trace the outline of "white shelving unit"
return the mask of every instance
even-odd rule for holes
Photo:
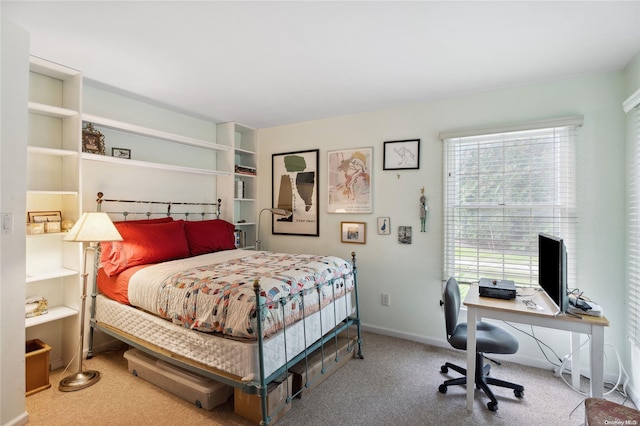
[[[229,122],[217,125],[217,139],[219,143],[232,148],[226,160],[229,165],[234,171],[231,179],[224,183],[224,187],[218,186],[218,192],[224,194],[224,199],[233,199],[233,203],[227,203],[227,211],[223,211],[223,215],[226,220],[233,222],[237,230],[242,230],[245,234],[246,244],[244,248],[251,249],[255,248],[257,216],[257,184],[256,179],[258,171],[256,169],[257,162],[256,153],[256,130],[233,122]],[[255,174],[237,172],[236,166],[249,170],[255,170]],[[243,190],[239,191],[239,183],[241,183]]]
[[[60,211],[63,219],[77,220],[80,215],[80,152],[82,77],[81,72],[33,56],[30,61],[29,96],[29,121],[27,177],[27,212]],[[48,313],[25,319],[26,339],[41,339],[52,347],[50,358],[53,369],[69,362],[76,352],[78,332],[77,316],[80,303],[80,273],[82,258],[82,244],[63,242],[64,232],[52,233],[26,236],[26,296],[44,296],[48,302]]]
[[[83,114],[83,123],[91,123],[98,131],[110,130],[115,131],[122,141],[121,145],[127,145],[126,137],[131,135],[153,140],[166,142],[170,145],[183,145],[185,149],[194,148],[213,152],[217,154],[230,152],[230,147],[208,141],[172,133],[89,114]],[[131,168],[148,169],[156,169],[171,172],[178,172],[202,175],[217,176],[229,176],[231,171],[219,170],[216,163],[207,164],[207,168],[190,166],[172,163],[173,156],[167,155],[159,161],[130,159],[124,159],[107,155],[101,155],[83,152],[82,160],[115,164]],[[129,149],[128,145],[123,147]]]

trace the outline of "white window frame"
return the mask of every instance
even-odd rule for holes
[[[543,232],[562,237],[567,247],[569,288],[575,281],[576,218],[575,149],[583,117],[570,117],[561,119],[483,129],[446,132],[439,134],[444,144],[444,185],[444,244],[443,281],[453,275],[463,284],[470,284],[482,278],[509,279],[520,285],[538,285],[537,255],[538,233]],[[470,201],[460,193],[462,168],[461,163],[456,164],[457,158],[463,155],[456,151],[464,144],[477,144],[478,150],[487,149],[489,142],[492,149],[502,145],[507,150],[526,146],[528,142],[546,146],[545,154],[554,156],[554,169],[546,174],[554,176],[549,181],[549,189],[556,193],[552,202],[541,203],[536,201],[523,202],[510,195],[516,192],[504,190],[505,197],[485,202],[480,195]],[[473,173],[477,173],[477,187],[481,188],[483,176],[490,175],[479,168],[465,179],[475,179]],[[518,234],[517,256],[513,256],[513,248],[508,246],[513,240],[509,237]],[[504,238],[496,239],[486,230],[495,226],[499,227],[497,233],[503,233]],[[540,215],[541,208],[552,212],[548,220]],[[534,174],[529,174],[529,184],[538,186],[539,179],[533,179]],[[494,166],[504,165],[508,170],[508,160],[502,158]],[[534,170],[539,166],[531,162],[523,167]],[[522,224],[523,229],[513,226],[514,219]],[[491,169],[493,179],[501,173]],[[505,171],[504,184],[509,179]],[[469,239],[474,233],[478,237]],[[470,213],[477,214],[477,220]],[[548,140],[550,134],[552,142]]]

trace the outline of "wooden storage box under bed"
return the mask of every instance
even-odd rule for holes
[[[273,424],[288,412],[291,408],[291,400],[287,401],[290,397],[292,393],[292,375],[288,374],[286,378],[282,381],[273,381],[267,385],[267,394],[266,398],[267,410],[267,414],[270,418],[269,424]],[[263,420],[263,415],[260,397],[256,394],[248,394],[238,388],[234,388],[234,413],[258,424]]]
[[[297,398],[301,398],[306,395],[344,365],[355,356],[356,352],[355,347],[357,340],[355,332],[349,335],[344,331],[335,339],[329,340],[324,346],[324,348],[319,348],[309,355],[306,360],[304,359],[288,370],[293,374],[293,393]]]

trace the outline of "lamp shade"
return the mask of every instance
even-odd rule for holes
[[[106,212],[85,212],[75,224],[64,238],[65,241],[82,242],[94,242],[117,241],[123,241],[122,237],[109,217]]]

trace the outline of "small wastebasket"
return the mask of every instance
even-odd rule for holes
[[[49,388],[51,385],[49,381],[50,359],[50,353],[51,347],[38,339],[26,341],[25,367],[26,379],[26,396]]]

